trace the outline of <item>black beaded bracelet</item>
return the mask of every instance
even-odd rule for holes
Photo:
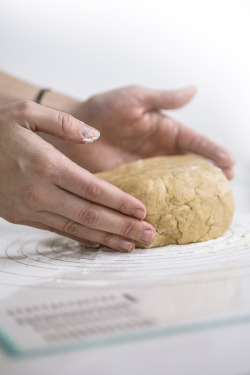
[[[38,94],[35,100],[36,103],[41,104],[41,101],[45,93],[51,91],[51,89],[49,88],[43,88],[45,89],[41,89]]]

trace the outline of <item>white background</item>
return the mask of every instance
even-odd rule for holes
[[[249,140],[250,136],[250,52],[249,44],[250,34],[250,0],[122,0],[84,0],[80,1],[52,0],[0,0],[0,68],[42,86],[48,86],[83,99],[98,92],[129,84],[139,84],[154,88],[176,88],[194,84],[198,87],[198,93],[191,104],[171,115],[231,149],[237,158],[238,166],[244,165],[245,170],[249,171],[250,167]]]
[[[249,138],[250,134],[250,0],[106,0],[102,1],[94,0],[0,0],[0,68],[8,72],[45,87],[51,87],[83,99],[98,92],[129,84],[139,84],[154,88],[176,88],[194,84],[198,87],[197,96],[189,106],[175,112],[173,116],[231,149],[237,158],[236,181],[246,181],[250,168]],[[143,371],[159,372],[164,369],[159,361],[164,359],[166,352],[173,361],[177,352],[178,358],[172,367],[176,369],[176,362],[182,373],[194,367],[192,363],[198,362],[198,373],[205,372],[214,373],[220,369],[220,373],[234,374],[245,373],[249,371],[249,358],[247,350],[237,350],[241,337],[238,330],[229,334],[218,330],[219,339],[214,347],[214,331],[209,332],[205,339],[197,339],[196,335],[190,336],[190,341],[172,340],[158,347],[156,341],[149,342],[151,365],[145,356],[137,356]],[[86,366],[95,373],[110,366],[109,358],[117,358],[118,348],[111,347],[108,359],[99,353],[97,362],[96,352],[88,352]],[[125,370],[130,373],[139,349],[135,344],[125,350],[125,361],[118,363],[120,367],[125,363]],[[246,201],[250,211],[249,191],[234,184],[238,207],[243,208]],[[82,374],[81,354],[73,354],[77,358],[73,363],[66,355],[63,364],[67,368],[74,366],[79,368]],[[110,368],[110,373],[119,371],[117,361]],[[195,341],[195,352],[192,345]]]

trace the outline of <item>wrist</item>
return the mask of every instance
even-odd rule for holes
[[[81,101],[79,101],[79,100],[64,94],[54,91],[49,91],[44,94],[44,95],[41,101],[41,105],[60,111],[68,113],[76,117],[75,114],[78,113],[79,109],[81,106]]]
[[[6,73],[0,71],[0,105],[8,104],[15,101],[19,101],[28,100],[35,101],[38,95],[41,90],[41,87],[31,84],[18,78],[12,76]],[[53,91],[49,91],[44,94],[41,99],[40,104],[47,107],[61,111],[69,113],[75,116],[75,112],[76,113],[80,112],[81,105],[80,101],[71,97],[70,96]]]

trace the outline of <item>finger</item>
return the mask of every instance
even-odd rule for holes
[[[67,219],[60,215],[54,214],[50,212],[41,212],[36,215],[36,219],[41,223],[46,223],[46,226],[52,227],[52,231],[58,233],[76,240],[79,242],[86,241],[91,244],[95,243],[99,243],[122,252],[128,252],[132,251],[135,247],[135,243],[133,240],[114,234],[94,229],[89,228],[71,220]]]
[[[145,102],[147,108],[152,110],[159,109],[176,109],[182,107],[186,104],[192,99],[196,92],[196,86],[192,86],[182,89],[169,91],[165,91],[146,89]]]
[[[100,132],[94,128],[76,119],[72,116],[66,113],[57,111],[40,105],[31,101],[25,101],[18,104],[15,109],[17,116],[22,115],[23,121],[22,123],[18,122],[22,126],[36,132],[40,131],[70,142],[77,143],[87,143],[92,142],[99,138]]]
[[[222,168],[222,169],[224,173],[228,179],[228,180],[232,180],[234,177],[234,172],[233,168]]]
[[[133,217],[140,219],[144,219],[146,215],[146,208],[140,201],[109,183],[95,176],[73,163],[66,158],[63,165],[58,165],[58,171],[53,182],[58,186],[78,196],[97,203]]]
[[[155,236],[155,230],[150,224],[144,221],[133,218],[106,207],[98,205],[78,197],[62,190],[60,190],[52,196],[48,203],[46,203],[47,211],[60,215],[72,221],[87,227],[119,235],[125,237],[147,244],[151,243]]]
[[[89,241],[73,235],[69,233],[63,232],[52,227],[46,224],[40,223],[41,222],[29,221],[25,221],[20,224],[23,225],[39,229],[44,230],[45,230],[61,235],[65,237],[65,236],[78,242],[89,247],[93,247],[96,248],[100,246],[101,245],[97,243],[92,241]]]
[[[176,137],[177,146],[180,150],[186,152],[190,152],[198,154],[211,160],[218,166],[224,169],[227,168],[231,168],[235,163],[235,159],[231,152],[202,135],[191,129],[181,124],[176,124],[179,126],[177,138]]]

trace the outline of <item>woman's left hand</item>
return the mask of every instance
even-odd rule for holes
[[[235,160],[231,153],[226,149],[161,112],[161,110],[172,110],[182,107],[192,99],[196,91],[195,87],[189,87],[185,89],[172,91],[159,91],[136,86],[130,86],[94,96],[74,108],[73,116],[98,129],[101,133],[100,139],[94,144],[86,145],[84,155],[81,151],[81,146],[77,145],[64,146],[62,151],[80,165],[92,172],[100,171],[112,168],[124,163],[143,158],[162,155],[174,155],[192,153],[209,159],[217,166],[223,170],[228,179],[233,179],[233,167]],[[90,151],[86,158],[86,147]]]

